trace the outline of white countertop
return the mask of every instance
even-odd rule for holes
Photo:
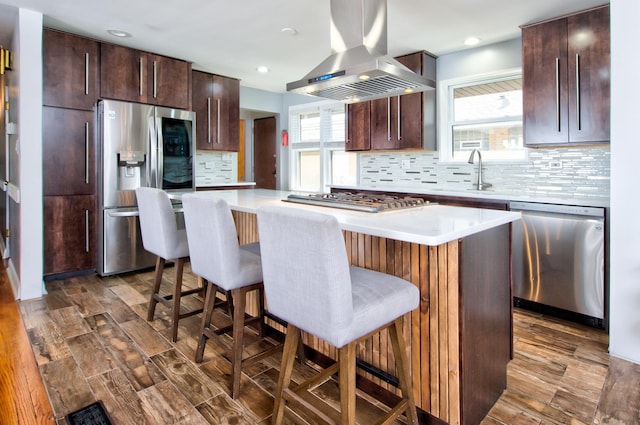
[[[555,196],[505,192],[491,189],[479,191],[477,189],[457,190],[436,187],[428,189],[424,189],[413,187],[401,187],[345,186],[333,185],[332,188],[344,190],[357,191],[377,191],[440,196],[451,196],[465,198],[511,201],[533,202],[553,204],[585,206],[590,207],[609,207],[609,199],[601,197],[582,197],[555,195]]]
[[[276,204],[292,208],[306,209],[334,215],[344,230],[397,240],[434,246],[467,236],[520,219],[521,213],[486,209],[433,205],[373,213],[283,202],[291,192],[260,189],[246,190],[222,190],[197,192],[198,196],[220,198],[224,198],[233,210],[254,213],[261,205]],[[178,200],[182,194],[173,191],[169,196]]]

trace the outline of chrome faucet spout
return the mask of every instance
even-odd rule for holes
[[[478,158],[478,176],[477,181],[474,185],[478,190],[482,190],[493,186],[489,183],[483,182],[482,171],[482,159],[481,152],[475,148],[471,153],[471,154],[468,160],[468,164],[474,164],[474,157],[477,152]]]

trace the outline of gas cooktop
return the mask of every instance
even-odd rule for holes
[[[286,201],[291,202],[346,209],[367,212],[378,212],[429,205],[434,204],[419,198],[407,196],[403,197],[390,195],[369,193],[365,192],[342,192],[338,193],[318,194],[290,194]]]

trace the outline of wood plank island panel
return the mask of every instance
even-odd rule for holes
[[[475,424],[480,422],[506,387],[506,367],[511,355],[511,314],[509,268],[509,249],[510,225],[504,225],[436,246],[427,246],[347,231],[343,232],[349,260],[352,265],[371,269],[401,277],[419,287],[421,296],[419,307],[403,318],[403,330],[410,362],[413,388],[417,406],[435,419],[432,423]],[[358,349],[358,359],[393,378],[395,374],[395,361],[387,331],[360,342]],[[253,213],[233,211],[241,244],[258,241],[256,218]],[[304,345],[332,359],[337,359],[337,350],[318,338],[303,334]],[[358,374],[391,394],[398,395],[399,391],[394,385],[360,368]],[[285,331],[281,326],[274,324],[275,329]],[[248,300],[255,305],[256,299]]]

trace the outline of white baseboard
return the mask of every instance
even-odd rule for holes
[[[15,299],[18,300],[20,299],[20,281],[19,277],[10,258],[4,260],[6,269]],[[0,253],[4,253],[6,248],[5,246],[4,239],[0,237]]]

